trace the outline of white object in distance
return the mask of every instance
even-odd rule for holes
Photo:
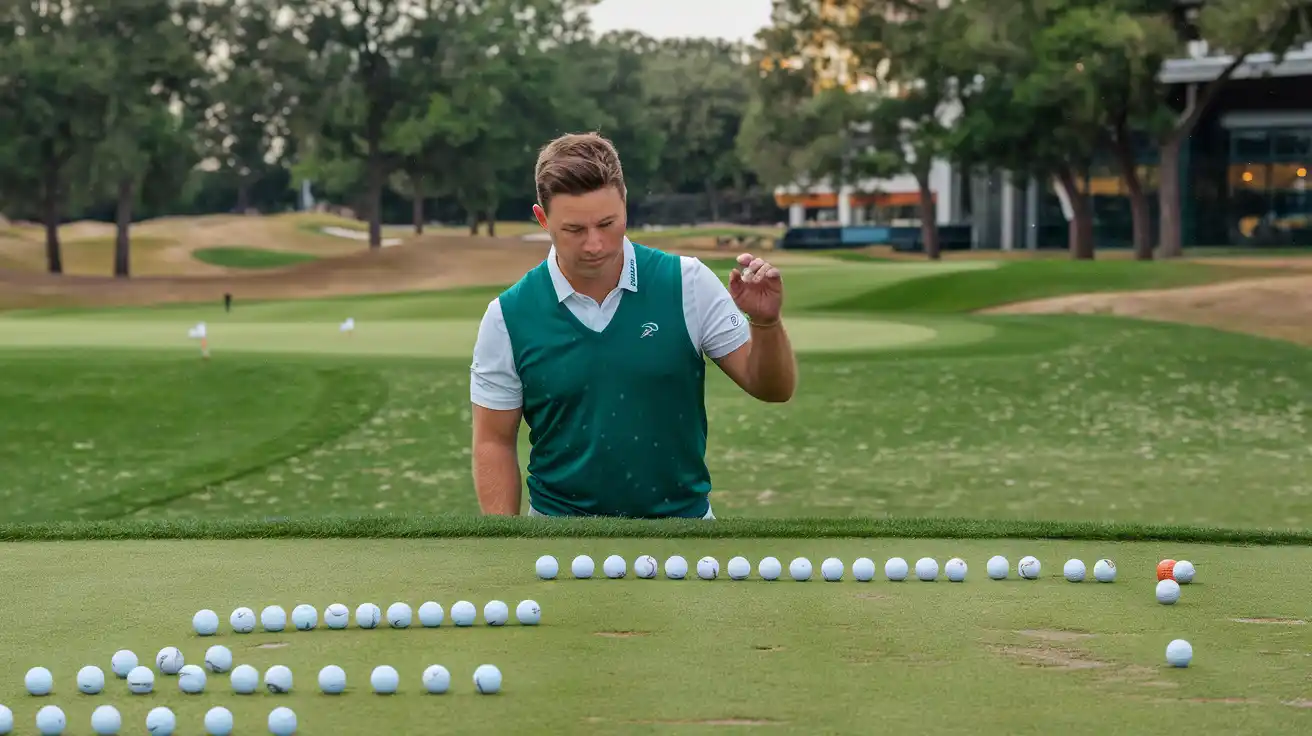
[[[697,571],[698,577],[704,580],[713,580],[717,578],[719,573],[719,563],[715,558],[707,556],[700,559],[697,564]]]
[[[1035,556],[1024,556],[1018,564],[1018,573],[1021,578],[1031,580],[1038,579],[1041,574],[1041,563]]]
[[[1158,582],[1156,589],[1156,598],[1158,602],[1164,605],[1173,605],[1180,599],[1180,585],[1172,579],[1166,579]]]
[[[499,600],[493,600],[485,604],[483,612],[485,623],[490,626],[502,626],[507,623],[509,616],[509,610],[507,604]]]
[[[726,571],[731,580],[739,581],[747,579],[751,573],[751,564],[745,557],[739,556],[735,556],[728,562]]]
[[[1178,560],[1172,570],[1172,576],[1175,581],[1182,585],[1191,583],[1195,576],[1196,571],[1193,563],[1187,560]]]
[[[893,557],[888,560],[885,565],[885,575],[889,581],[903,581],[907,578],[909,569],[908,564],[904,558],[898,557]]]
[[[1166,659],[1169,664],[1174,667],[1187,667],[1191,662],[1193,654],[1192,646],[1188,641],[1181,639],[1177,639],[1170,642],[1166,649]]]
[[[537,559],[535,566],[536,573],[539,578],[545,580],[555,579],[559,571],[559,565],[555,557],[550,555],[543,555]]]
[[[918,560],[915,567],[915,572],[918,579],[927,582],[936,580],[939,572],[939,564],[934,558],[926,557]]]
[[[789,568],[790,575],[794,581],[806,581],[810,580],[813,570],[811,562],[806,557],[799,557],[791,560]]]
[[[518,605],[516,609],[516,618],[521,625],[539,625],[541,618],[541,608],[534,600],[523,600]]]
[[[685,558],[679,555],[674,555],[665,560],[664,567],[666,578],[671,579],[680,580],[686,577],[688,570],[688,564]]]
[[[571,569],[572,573],[576,579],[588,579],[592,577],[595,571],[595,564],[591,557],[584,554],[582,554],[575,557],[571,565]]]
[[[837,558],[831,557],[826,559],[822,562],[821,571],[824,580],[830,582],[836,582],[841,580],[843,576],[845,567],[842,561]]]
[[[1082,582],[1086,576],[1086,567],[1084,561],[1077,559],[1070,559],[1065,564],[1063,570],[1063,574],[1066,579],[1071,582]]]
[[[489,664],[485,664],[479,666],[475,671],[473,679],[477,691],[482,694],[494,694],[500,691],[502,680],[502,676],[500,671],[496,666]]]
[[[763,558],[757,565],[758,573],[762,579],[769,581],[773,581],[778,579],[782,573],[782,566],[779,560],[772,556]]]
[[[945,575],[950,582],[964,582],[967,575],[968,569],[967,563],[961,558],[951,558],[944,564],[944,571]]]
[[[605,559],[603,563],[603,572],[607,578],[614,579],[621,579],[627,576],[627,562],[621,555],[612,554]]]
[[[1100,559],[1095,563],[1094,572],[1095,579],[1099,582],[1104,583],[1110,583],[1115,581],[1117,574],[1117,570],[1113,561],[1109,559]]]
[[[996,580],[1001,580],[1006,579],[1009,573],[1010,565],[1006,557],[999,555],[995,555],[989,559],[986,566],[986,571],[989,578]]]
[[[653,556],[647,555],[641,555],[635,559],[633,567],[635,575],[639,578],[644,579],[652,579],[656,577],[658,570],[658,565],[657,561]]]

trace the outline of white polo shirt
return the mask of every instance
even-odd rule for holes
[[[747,342],[750,336],[747,320],[734,303],[726,287],[709,267],[695,257],[681,256],[683,311],[688,334],[699,353],[717,360],[735,351]],[[498,298],[490,302],[481,322],[474,350],[471,371],[471,402],[477,405],[494,410],[510,410],[522,407],[522,385],[515,366],[513,350]],[[615,314],[625,291],[638,291],[640,274],[636,274],[636,259],[632,242],[626,237],[623,244],[625,263],[618,285],[599,304],[591,298],[575,291],[558,266],[554,244],[547,257],[548,269],[558,298],[584,325],[598,332],[603,331]]]

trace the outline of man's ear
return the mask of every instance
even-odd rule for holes
[[[548,228],[547,214],[543,208],[538,204],[534,204],[532,210],[538,223],[544,230]]]

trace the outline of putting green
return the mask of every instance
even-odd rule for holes
[[[302,733],[424,733],[438,724],[458,724],[461,733],[509,733],[530,724],[548,733],[607,733],[754,723],[807,733],[864,732],[875,722],[888,733],[1148,733],[1167,723],[1187,733],[1298,733],[1307,726],[1306,653],[1312,644],[1304,606],[1290,586],[1312,562],[1312,548],[1224,547],[1181,544],[904,539],[591,539],[152,541],[9,543],[3,550],[10,568],[43,572],[13,577],[0,603],[0,646],[9,658],[0,698],[27,725],[41,705],[58,704],[68,716],[71,731],[82,733],[95,706],[112,702],[124,715],[127,733],[138,729],[149,709],[163,705],[175,710],[181,733],[196,732],[205,711],[218,704],[233,710],[239,733],[263,732],[268,711],[283,704],[296,710]],[[148,663],[162,646],[178,646],[192,664],[214,643],[230,647],[238,664],[289,666],[295,687],[288,695],[235,695],[226,676],[211,673],[203,695],[183,695],[172,677],[157,675],[155,692],[136,697],[112,674],[102,695],[77,694],[74,673],[92,663],[108,672],[112,652],[127,647]],[[568,561],[583,552],[600,564],[608,554],[669,556],[715,556],[723,567],[732,555],[811,559],[818,577],[809,583],[717,580],[570,580]],[[315,605],[407,602],[414,610],[427,599],[439,602],[449,615],[438,629],[349,629],[235,635],[226,622],[235,607]],[[480,609],[488,600],[537,600],[543,611],[542,625],[457,628],[448,619],[453,602],[468,599]],[[887,582],[882,563],[891,556],[965,559],[971,567],[966,583]],[[1174,607],[1158,605],[1153,596],[1155,562],[1167,556],[1192,560],[1200,572]],[[1074,556],[1091,565],[1104,555],[1119,563],[1118,582],[1070,584],[1059,577],[1063,561]],[[37,699],[24,693],[21,674],[34,665],[48,667],[56,677],[54,694]],[[505,687],[496,697],[475,694],[471,672],[485,662],[501,668]],[[439,697],[422,694],[420,672],[434,662],[451,671],[452,691]],[[369,673],[385,663],[401,674],[400,693],[384,698],[369,691]],[[349,685],[340,697],[319,694],[316,673],[330,663],[345,668]],[[1177,637],[1194,644],[1194,664],[1185,670],[1165,666],[1164,646]],[[220,613],[220,633],[203,639],[191,632],[191,615],[203,607]],[[536,579],[532,562],[541,554],[555,554],[566,574],[555,582]],[[841,583],[819,581],[820,562],[831,555],[846,561],[850,571]],[[1012,580],[992,581],[983,576],[986,559],[995,553],[1011,559]],[[1044,562],[1040,581],[1015,580],[1014,565],[1026,553]],[[852,581],[849,565],[861,555],[877,561],[876,582]],[[1235,619],[1279,619],[1278,623],[1246,623]]]

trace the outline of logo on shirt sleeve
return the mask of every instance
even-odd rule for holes
[[[732,327],[738,327],[741,321],[739,316],[735,313],[730,315],[729,320]]]

